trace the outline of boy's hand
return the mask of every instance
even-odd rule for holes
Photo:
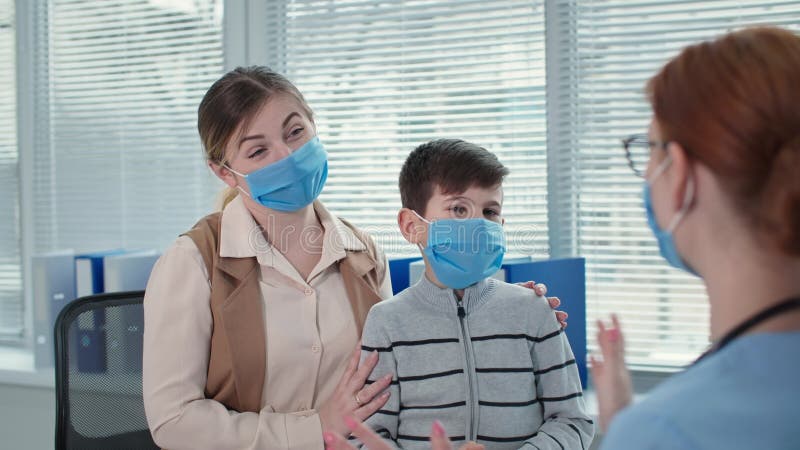
[[[534,280],[521,283],[516,283],[520,286],[533,289],[537,296],[545,296],[547,292],[547,286],[541,283],[536,284]],[[563,330],[568,326],[567,322],[568,314],[565,312],[556,310],[555,312],[556,318]],[[546,297],[551,308],[554,309],[560,306],[561,302],[558,297]]]
[[[602,360],[598,360],[594,355],[590,356],[590,365],[592,380],[596,390],[599,409],[599,420],[601,430],[606,431],[614,415],[622,409],[631,403],[633,390],[630,374],[625,365],[624,354],[624,341],[617,315],[612,315],[613,328],[606,328],[602,321],[597,320],[597,341],[602,354]]]

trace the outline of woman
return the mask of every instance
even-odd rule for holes
[[[592,374],[599,401],[601,428],[612,422],[602,448],[615,449],[800,449],[800,385],[797,380],[800,365],[800,38],[789,31],[773,28],[755,28],[728,34],[718,39],[687,48],[649,81],[647,89],[654,114],[648,136],[627,139],[624,144],[634,170],[637,150],[650,155],[645,174],[644,199],[649,223],[669,264],[698,274],[706,283],[711,310],[711,349],[686,371],[670,378],[647,395],[647,399],[613,416],[631,402],[631,379],[624,365],[623,338],[616,317],[608,330],[600,321],[598,339],[604,360],[593,360]],[[348,426],[373,450],[388,448],[371,431],[350,418]],[[331,434],[324,436],[331,449],[351,449],[343,437]],[[434,427],[430,436],[433,449],[449,449],[449,444]]]
[[[389,397],[380,394],[391,380],[385,378],[365,387],[364,382],[378,358],[358,367],[360,330],[370,306],[392,294],[385,257],[368,235],[330,213],[317,199],[327,178],[327,155],[316,135],[312,112],[298,89],[282,76],[262,67],[235,69],[213,84],[202,100],[198,113],[198,127],[209,167],[229,188],[223,211],[205,217],[167,249],[154,268],[146,290],[143,371],[143,393],[148,423],[156,443],[165,448],[263,448],[322,449],[322,430],[348,434],[342,417],[351,415],[362,420],[378,410]]]
[[[612,449],[749,449],[800,448],[800,386],[796,380],[800,369],[800,105],[800,37],[788,31],[774,28],[754,28],[728,34],[719,39],[687,48],[648,82],[647,90],[654,114],[645,143],[650,156],[645,175],[645,202],[649,221],[664,256],[670,264],[699,275],[706,284],[711,314],[711,349],[684,372],[674,376],[648,394],[646,401],[626,409],[611,421],[615,413],[631,401],[630,377],[624,367],[623,340],[617,321],[610,330],[599,324],[598,338],[604,362],[593,361],[593,379],[599,395],[601,427],[612,422],[602,447]]]

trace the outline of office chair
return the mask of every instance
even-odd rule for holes
[[[145,417],[142,395],[143,290],[87,296],[73,301],[60,312],[55,325],[55,350],[56,422],[55,449],[158,449],[150,434]]]

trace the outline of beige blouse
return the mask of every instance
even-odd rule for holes
[[[248,258],[255,256],[261,267],[260,280],[267,345],[266,374],[259,414],[228,411],[223,404],[204,397],[212,323],[209,276],[199,251],[190,237],[182,236],[167,250],[155,265],[145,293],[145,326],[143,372],[143,391],[147,420],[157,444],[170,449],[188,448],[231,449],[249,448],[272,449],[324,449],[317,408],[330,397],[359,338],[345,290],[336,262],[345,257],[345,250],[364,250],[364,244],[319,202],[315,202],[314,208],[324,228],[323,249],[320,261],[305,281],[279,251],[267,243],[241,198],[237,197],[222,212],[219,256]],[[388,269],[380,293],[384,299],[392,296]],[[299,231],[295,236],[287,235],[286,239],[302,239]]]

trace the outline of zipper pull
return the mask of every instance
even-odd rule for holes
[[[458,317],[463,319],[465,316],[466,315],[465,310],[462,304],[462,300],[458,299],[457,302]]]

